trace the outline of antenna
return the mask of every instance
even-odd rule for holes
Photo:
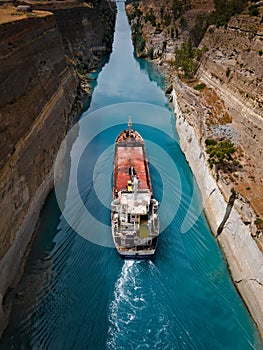
[[[128,122],[128,126],[129,132],[131,130],[132,124],[132,120],[130,115],[129,117]]]

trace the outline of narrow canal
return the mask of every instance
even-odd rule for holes
[[[113,349],[188,349],[262,349],[262,343],[257,330],[247,310],[231,281],[225,260],[212,235],[202,212],[202,206],[193,176],[179,147],[174,118],[161,87],[162,79],[149,62],[134,58],[130,27],[128,23],[123,2],[117,2],[118,10],[112,55],[99,74],[90,107],[70,133],[56,163],[56,175],[60,180],[49,197],[42,212],[36,238],[26,268],[25,274],[18,288],[17,298],[9,326],[0,344],[0,349]],[[126,125],[128,116],[132,116],[134,126],[145,139],[148,155],[155,197],[160,201],[161,234],[156,255],[152,259],[143,261],[123,261],[112,247],[110,224],[111,187],[113,164],[113,147],[116,136]]]

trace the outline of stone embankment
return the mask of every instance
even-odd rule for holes
[[[44,4],[42,10],[35,10],[33,2],[30,6],[34,9],[28,13],[18,11],[9,4],[3,4],[0,9],[0,92],[0,207],[0,335],[7,323],[15,285],[22,273],[27,253],[41,209],[49,192],[53,186],[53,167],[57,152],[64,137],[81,109],[81,102],[79,96],[80,86],[79,77],[72,63],[79,57],[87,63],[87,68],[96,67],[100,56],[108,52],[113,35],[115,8],[105,0],[98,5],[108,9],[103,26],[103,15],[96,17],[96,7],[90,9],[85,5],[62,2],[65,8],[57,7],[54,3]],[[91,27],[96,28],[96,24],[100,30],[99,34],[94,28],[91,36],[85,42],[85,50],[81,50],[83,35],[87,36]],[[81,34],[83,27],[78,26],[80,20],[87,31]],[[56,15],[43,9],[56,11]],[[76,19],[76,24],[73,20],[68,22],[69,17]],[[67,27],[65,32],[59,31]],[[82,15],[79,20],[80,11]]]

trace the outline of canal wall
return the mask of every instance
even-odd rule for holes
[[[11,304],[14,286],[23,269],[24,259],[30,241],[42,206],[48,193],[52,186],[52,173],[53,163],[60,145],[66,133],[71,112],[77,95],[78,83],[78,78],[72,67],[67,64],[60,35],[57,30],[54,15],[48,12],[33,12],[31,16],[11,21],[0,25],[0,40],[1,44],[0,59],[1,70],[0,77],[0,118],[1,135],[0,140],[1,158],[0,183],[0,331],[6,324]]]
[[[49,192],[53,186],[53,172],[54,162],[61,143],[82,108],[80,78],[76,68],[80,62],[85,63],[81,68],[86,70],[98,66],[99,58],[109,50],[110,42],[110,34],[113,38],[114,18],[114,9],[112,3],[107,7],[108,2],[104,0],[98,5],[99,9],[89,8],[84,4],[61,2],[56,5],[38,2],[39,9],[35,9],[33,2],[31,11],[27,13],[17,11],[15,7],[5,3],[0,6],[0,126],[0,317],[0,336],[7,324],[16,285],[23,271],[26,258],[41,209]],[[83,35],[87,36],[85,47],[81,52]],[[88,30],[93,27],[92,35],[88,36]],[[112,29],[110,33],[108,16],[109,15]],[[103,12],[105,20],[103,28]],[[101,32],[95,31],[97,26]]]
[[[261,333],[263,336],[263,314],[262,310],[263,300],[263,255],[256,243],[251,234],[250,227],[244,223],[238,210],[240,207],[240,199],[235,203],[220,235],[218,235],[218,229],[224,218],[227,208],[228,200],[227,193],[222,191],[208,166],[205,153],[200,143],[202,133],[200,129],[194,126],[195,122],[191,124],[191,120],[196,119],[191,110],[190,106],[194,106],[192,99],[186,114],[181,111],[186,108],[186,100],[177,96],[183,93],[181,84],[177,84],[171,94],[173,103],[174,111],[176,115],[176,128],[179,135],[181,148],[194,174],[199,187],[203,202],[203,207],[212,231],[216,237],[224,253],[234,282],[249,310]]]

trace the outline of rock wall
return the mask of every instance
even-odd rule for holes
[[[13,21],[0,25],[0,63],[1,67],[0,76],[0,142],[1,158],[0,183],[0,330],[6,321],[4,315],[8,308],[8,293],[15,283],[17,277],[20,273],[25,252],[32,235],[40,210],[49,191],[52,186],[52,167],[58,149],[67,129],[69,115],[77,94],[78,80],[74,70],[67,64],[60,35],[57,30],[54,16],[47,12],[41,15],[33,14],[26,19]]]
[[[0,162],[0,335],[6,325],[12,301],[13,289],[22,273],[27,253],[40,212],[46,198],[53,185],[53,167],[57,152],[66,133],[81,108],[79,97],[80,84],[74,62],[77,56],[86,60],[87,68],[96,67],[101,56],[110,51],[113,35],[115,6],[105,0],[90,8],[86,3],[66,2],[32,3],[33,11],[27,14],[17,12],[11,5],[3,5],[0,14]],[[43,8],[35,11],[36,7]],[[47,9],[53,12],[42,11]]]
[[[262,263],[263,239],[262,228],[263,204],[262,199],[263,183],[262,176],[263,166],[262,157],[263,99],[262,83],[263,79],[262,23],[263,7],[262,2],[257,2],[259,15],[253,17],[249,10],[250,3],[244,8],[243,14],[234,15],[226,25],[221,27],[209,26],[198,48],[204,53],[201,62],[197,60],[198,68],[196,76],[191,80],[179,81],[175,68],[172,63],[175,59],[174,50],[188,39],[194,24],[199,24],[195,29],[200,31],[199,15],[206,17],[214,10],[215,2],[212,0],[184,2],[191,6],[176,20],[166,21],[165,16],[171,16],[174,2],[163,0],[157,3],[151,0],[140,0],[139,11],[130,3],[127,7],[131,22],[140,33],[145,41],[144,51],[153,49],[151,57],[167,78],[167,94],[174,88],[173,96],[177,118],[177,128],[180,138],[181,147],[197,180],[205,205],[205,211],[214,235],[225,216],[232,188],[238,193],[234,206],[218,239],[226,255],[235,282],[259,327],[262,334],[263,316],[262,310],[263,280]],[[238,165],[227,171],[211,171],[208,167],[205,142],[206,138],[230,139],[237,149],[235,156]],[[155,14],[156,24],[145,17],[150,13]],[[177,73],[182,75],[182,70],[180,66]]]
[[[98,9],[85,7],[74,8],[74,11],[66,9],[62,10],[54,10],[53,12],[56,18],[59,30],[61,33],[66,55],[74,58],[79,57],[84,57],[88,65],[87,69],[94,69],[97,65],[101,56],[111,51],[115,18],[115,9],[112,4],[109,8],[106,1],[103,7],[103,1]]]
[[[189,110],[199,108],[200,112],[195,122],[195,130],[199,133],[200,141],[203,146],[206,138],[224,139],[229,138],[236,146],[235,163],[239,165],[228,171],[220,172],[219,176],[225,183],[225,187],[232,187],[243,196],[245,201],[250,203],[257,216],[254,222],[257,226],[252,233],[256,238],[263,252],[263,204],[262,200],[263,182],[262,176],[263,166],[261,159],[263,154],[262,134],[263,126],[263,53],[262,47],[263,33],[262,24],[263,6],[261,1],[257,5],[258,16],[251,15],[249,2],[244,8],[242,13],[232,16],[226,25],[219,27],[212,25],[208,27],[198,48],[202,53],[202,59],[197,59],[191,63],[198,63],[196,75],[188,83],[189,91],[185,89],[184,94],[190,94],[204,106],[200,108],[200,103],[187,105]],[[146,51],[154,48],[152,57],[169,78],[171,85],[176,74],[175,69],[170,63],[175,60],[174,52],[191,34],[195,22],[195,30],[201,35],[202,21],[198,21],[199,16],[207,17],[214,8],[214,1],[188,1],[189,5],[185,12],[174,22],[171,15],[174,3],[170,1],[157,3],[150,0],[141,0],[139,4],[139,12],[131,3],[127,6],[132,23],[137,24],[134,28],[139,28],[145,42]],[[149,13],[155,16],[156,24],[149,20]],[[182,76],[183,68],[179,66],[178,73]],[[194,90],[197,85],[206,87]],[[166,16],[170,16],[171,21],[165,21]],[[159,10],[159,4],[163,10]],[[175,30],[176,23],[177,34]]]
[[[116,6],[112,1],[106,0],[101,0],[100,2],[92,1],[85,3],[77,1],[69,2],[52,2],[48,3],[44,2],[33,3],[34,9],[41,10],[49,10],[54,14],[59,31],[61,35],[66,56],[67,56],[74,61],[79,58],[85,60],[86,67],[85,68],[89,70],[96,68],[101,57],[111,51],[112,45],[116,11]]]
[[[263,333],[263,316],[262,312],[263,298],[263,256],[256,243],[250,233],[250,228],[243,222],[238,210],[234,206],[226,223],[222,232],[218,238],[220,244],[227,259],[234,283],[240,292],[262,335]],[[172,93],[174,109],[176,116],[176,127],[179,135],[181,147],[194,174],[201,193],[205,212],[212,231],[216,237],[218,228],[224,217],[227,207],[227,203],[207,165],[206,159],[198,137],[193,126],[189,124],[188,120],[182,112],[180,105],[185,106],[185,101],[179,98],[179,103],[177,94],[174,89]],[[182,85],[180,84],[174,86],[176,90],[182,93]]]
[[[263,163],[258,160],[262,158],[263,150],[262,138],[263,122],[263,53],[262,49],[263,31],[262,25],[260,22],[260,17],[254,17],[246,15],[240,15],[232,18],[226,28],[220,27],[221,28],[210,27],[204,37],[201,46],[205,46],[209,49],[204,56],[198,71],[197,77],[211,89],[215,91],[224,103],[226,110],[232,119],[231,127],[239,136],[236,141],[236,144],[241,147],[243,155],[240,160],[243,167],[241,171],[236,173],[237,179],[233,185],[235,189],[250,201],[252,206],[259,216],[263,217],[263,206],[261,196],[263,188],[262,172],[263,170]]]

